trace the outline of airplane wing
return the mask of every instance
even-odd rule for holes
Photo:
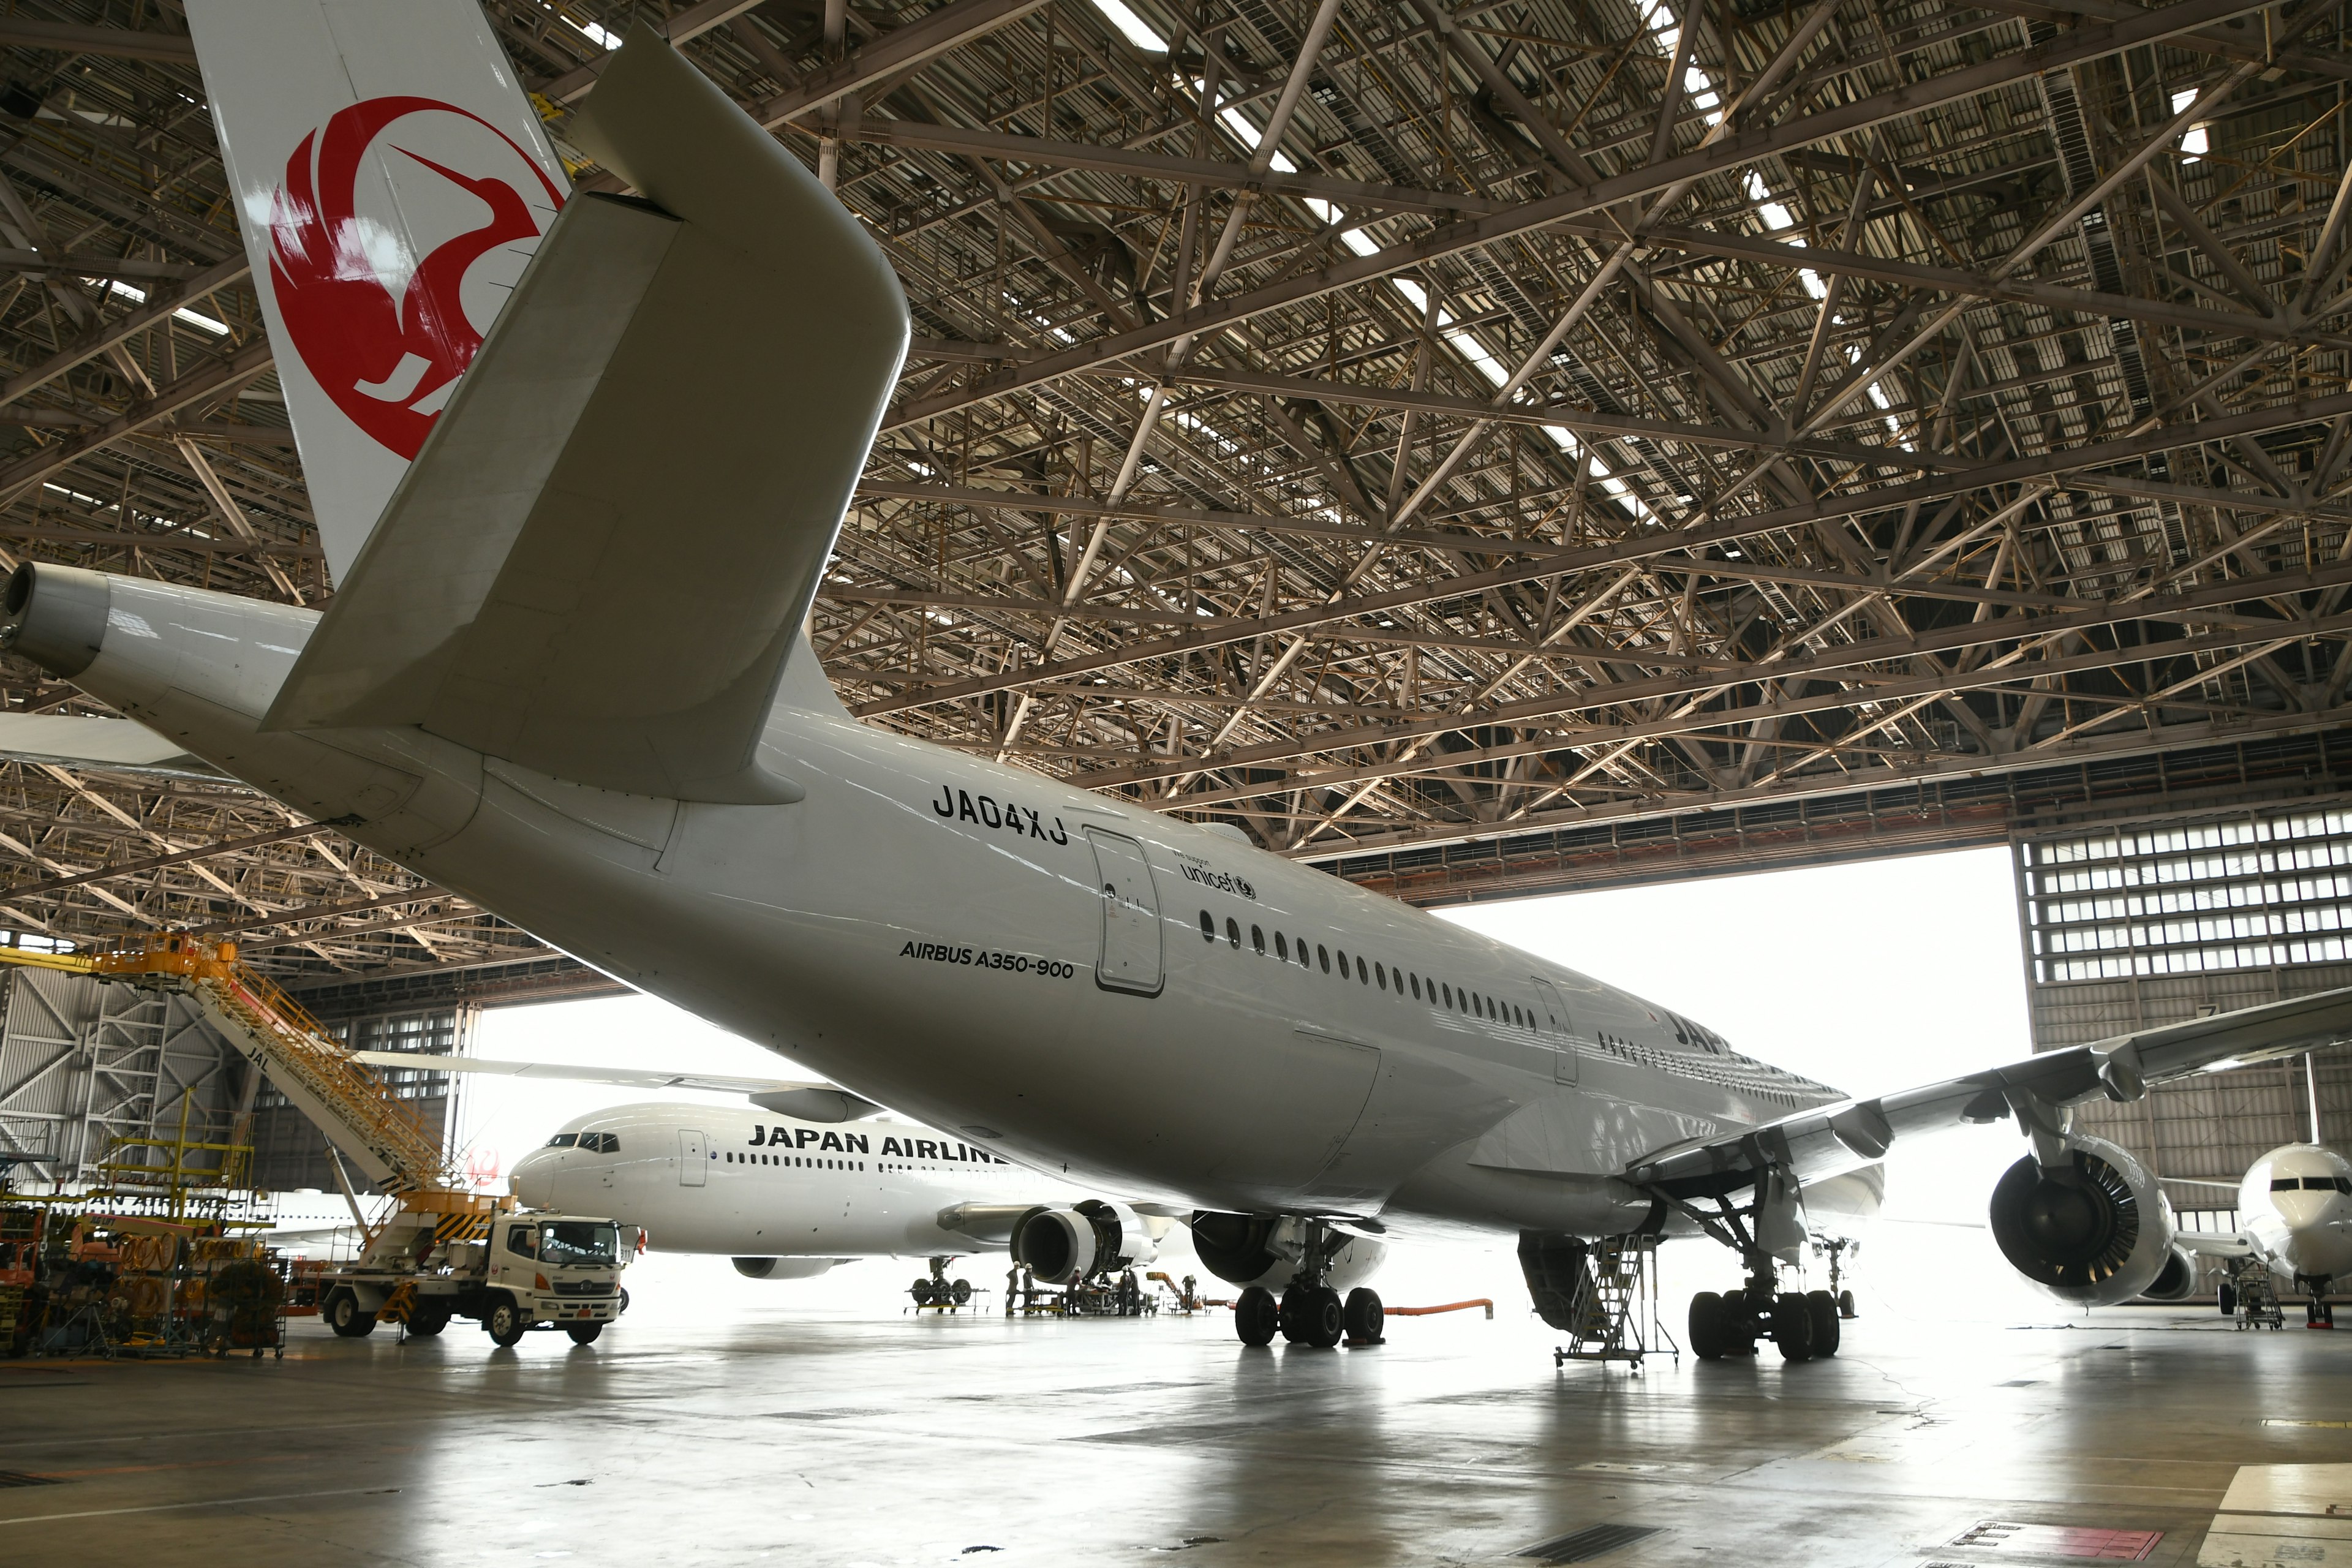
[[[216,779],[226,776],[177,742],[133,721],[85,716],[11,712],[0,714],[0,759]]]
[[[760,1108],[810,1121],[835,1122],[860,1120],[881,1112],[884,1107],[828,1084],[675,1072],[664,1070],[580,1067],[551,1063],[392,1051],[352,1052],[353,1059],[374,1068],[441,1072],[467,1073],[610,1084],[646,1089],[688,1089],[742,1094]]]
[[[2252,1250],[2251,1243],[2242,1234],[2187,1231],[2175,1230],[2174,1237],[2175,1243],[2190,1253],[2200,1256],[2233,1258],[2250,1256]]]
[[[2016,1116],[2027,1126],[2054,1130],[2060,1109],[2103,1095],[2118,1102],[2138,1100],[2149,1083],[2310,1050],[2352,1037],[2352,987],[2134,1032],[1879,1097],[1811,1109],[1727,1136],[1672,1145],[1633,1162],[1625,1179],[1679,1199],[1721,1196],[1749,1186],[1762,1169],[1777,1169],[1801,1184],[1823,1181],[1877,1161],[1900,1139],[1968,1124],[1983,1124]]]
[[[800,631],[902,360],[909,331],[905,300],[887,257],[830,191],[657,35],[640,25],[606,67],[576,134],[642,197],[579,194],[562,209],[265,718],[265,731],[411,724],[523,769],[608,791],[701,802],[774,804],[801,798],[800,786],[763,769],[758,745],[779,686],[814,658]],[[751,300],[823,300],[821,310],[761,310]]]

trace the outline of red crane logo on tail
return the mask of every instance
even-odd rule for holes
[[[341,110],[297,146],[273,203],[270,268],[277,301],[294,350],[335,405],[374,440],[404,458],[415,458],[456,382],[483,342],[461,299],[468,271],[491,252],[536,240],[543,231],[541,216],[562,205],[562,195],[526,151],[478,115],[446,102],[415,96],[365,100]],[[545,201],[502,173],[475,175],[395,143],[387,153],[394,205],[404,219],[415,203],[467,207],[468,223],[486,207],[488,218],[444,240],[422,257],[409,257],[406,233],[362,213],[358,186],[371,150],[388,126],[413,116],[457,117],[495,135],[538,182]],[[397,175],[417,169],[433,177],[422,189]]]

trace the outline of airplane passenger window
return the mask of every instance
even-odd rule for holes
[[[1287,962],[1289,958],[1288,945],[1285,935],[1277,931],[1275,936],[1276,953],[1278,959]]]
[[[1338,959],[1338,966],[1339,977],[1346,978],[1349,972],[1349,960],[1343,951],[1339,951],[1337,955]]]
[[[1309,943],[1302,937],[1295,940],[1296,961],[1304,968],[1309,965]]]
[[[1356,960],[1356,971],[1360,983],[1368,985],[1371,983],[1367,963],[1360,954]]]
[[[1255,952],[1261,956],[1265,955],[1267,945],[1262,928],[1253,924],[1251,931],[1251,936]]]
[[[1208,910],[1202,909],[1198,915],[1202,932],[1204,941],[1213,942],[1215,939],[1214,922],[1212,916]]]
[[[1330,969],[1330,958],[1328,950],[1318,943],[1316,949],[1322,970],[1328,973]]]
[[[1413,998],[1417,1000],[1421,999],[1421,983],[1418,975],[1409,973],[1408,978]]]
[[[1231,946],[1237,952],[1241,945],[1241,934],[1237,921],[1228,916],[1225,924],[1226,933]]]
[[[1384,966],[1380,963],[1376,962],[1373,966],[1375,982],[1381,990],[1384,991],[1388,990],[1388,977]]]

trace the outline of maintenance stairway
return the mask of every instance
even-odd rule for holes
[[[1661,1319],[1655,1268],[1655,1236],[1618,1236],[1588,1242],[1577,1238],[1530,1234],[1522,1237],[1518,1256],[1538,1313],[1548,1325],[1569,1335],[1569,1343],[1555,1349],[1555,1365],[1570,1359],[1624,1362],[1638,1373],[1646,1355],[1680,1353]]]
[[[238,960],[235,942],[207,942],[184,933],[164,933],[96,953],[57,953],[0,948],[0,962],[83,973],[103,981],[187,993],[208,1021],[381,1189],[399,1195],[399,1211],[448,1215],[436,1229],[445,1240],[478,1233],[497,1206],[495,1200],[472,1194],[435,1128],[295,1000]]]

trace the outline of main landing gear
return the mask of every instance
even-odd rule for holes
[[[1328,1283],[1331,1258],[1350,1239],[1323,1221],[1308,1221],[1305,1248],[1292,1280],[1279,1297],[1262,1286],[1243,1289],[1234,1307],[1236,1335],[1245,1346],[1265,1346],[1279,1332],[1289,1343],[1319,1349],[1336,1348],[1345,1340],[1352,1348],[1374,1345],[1384,1341],[1385,1310],[1379,1294],[1360,1286],[1343,1296]]]
[[[1769,1258],[1751,1254],[1749,1277],[1744,1289],[1731,1293],[1700,1292],[1692,1299],[1688,1321],[1688,1342],[1692,1352],[1705,1361],[1755,1354],[1759,1341],[1770,1340],[1788,1362],[1834,1356],[1842,1340],[1842,1321],[1838,1298],[1829,1291],[1781,1292],[1777,1289],[1777,1268]]]
[[[2332,1330],[2335,1326],[2332,1305],[2327,1299],[2332,1283],[2331,1278],[2305,1276],[2298,1282],[2304,1285],[2308,1293],[2306,1304],[2306,1328]]]

